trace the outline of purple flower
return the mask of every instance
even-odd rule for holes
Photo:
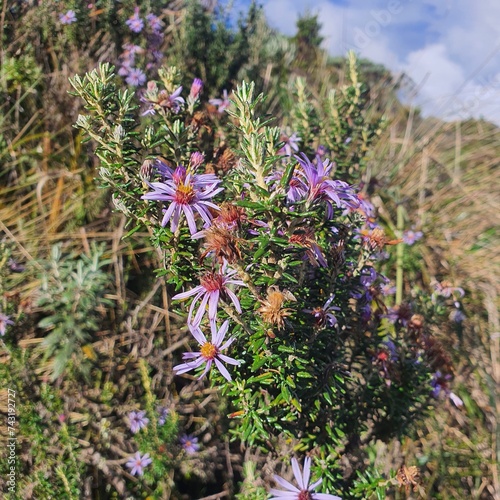
[[[9,258],[8,263],[9,269],[13,272],[17,273],[21,273],[25,271],[26,269],[27,268],[23,265],[17,262],[12,258]]]
[[[274,476],[275,481],[287,491],[270,488],[270,494],[275,495],[268,500],[341,500],[340,497],[333,495],[321,493],[314,493],[314,491],[322,482],[321,478],[309,486],[310,476],[311,457],[306,457],[304,461],[304,468],[302,473],[296,459],[292,457],[292,467],[295,479],[299,487],[299,489],[284,479],[277,475]]]
[[[452,402],[458,407],[463,406],[463,402],[460,397],[459,397],[450,390],[448,386],[449,382],[452,378],[450,374],[444,375],[438,370],[433,375],[431,382],[432,389],[431,393],[434,398],[440,398],[442,391],[445,396],[449,397]]]
[[[192,100],[194,100],[198,98],[203,88],[204,83],[201,79],[197,78],[195,78],[192,83],[189,96]]]
[[[387,314],[381,316],[388,319],[393,325],[398,323],[404,326],[407,326],[412,314],[411,309],[407,304],[399,304],[401,305],[396,305],[392,307],[388,307]]]
[[[161,426],[165,424],[169,411],[166,407],[159,407],[158,406],[157,411],[159,415],[158,418],[158,426],[159,424]]]
[[[464,290],[460,287],[452,287],[449,282],[444,281],[440,283],[435,281],[434,285],[435,291],[432,296],[439,295],[445,298],[449,298],[456,293],[462,298],[465,294]]]
[[[170,203],[164,214],[161,225],[164,227],[169,221],[173,233],[178,228],[181,212],[185,215],[191,235],[197,232],[194,210],[198,213],[208,226],[213,218],[208,208],[219,210],[218,206],[208,201],[224,189],[216,187],[220,181],[212,174],[192,174],[180,165],[174,172],[160,160],[158,169],[168,178],[163,182],[148,183],[153,191],[143,195],[141,199],[162,201]]]
[[[118,71],[118,74],[123,77],[128,76],[131,70],[133,70],[133,69],[130,62],[126,61],[124,61],[120,67]]]
[[[128,77],[127,75],[126,80],[127,84],[134,86],[139,86],[145,83],[146,79],[146,77],[145,73],[141,70],[137,68],[129,68]]]
[[[383,295],[386,296],[392,295],[395,294],[396,290],[396,286],[391,285],[390,282],[384,283],[386,284],[381,285],[380,289]]]
[[[211,99],[210,98],[209,103],[215,106],[217,106],[218,110],[218,113],[222,114],[230,105],[231,103],[229,99],[228,98],[228,93],[226,89],[224,89],[222,99]]]
[[[123,46],[124,51],[121,56],[125,58],[133,57],[137,54],[144,52],[144,50],[141,46],[130,43],[125,43]]]
[[[140,19],[139,13],[139,9],[137,6],[134,10],[134,14],[126,21],[127,26],[134,32],[137,33],[141,32],[144,26],[144,22],[141,17]]]
[[[148,453],[141,456],[139,452],[136,452],[135,455],[131,456],[126,464],[129,469],[131,469],[130,473],[133,475],[137,475],[142,476],[143,474],[143,469],[147,466],[152,463],[152,459],[150,458]]]
[[[171,299],[176,300],[186,299],[191,296],[195,296],[191,304],[188,317],[188,321],[190,324],[196,302],[201,299],[200,306],[195,316],[193,323],[199,324],[205,312],[208,303],[209,309],[208,316],[210,321],[215,320],[217,312],[217,307],[219,299],[227,300],[230,299],[234,305],[238,313],[242,312],[238,298],[232,290],[228,288],[228,284],[244,286],[244,282],[233,278],[236,270],[230,270],[226,272],[227,264],[225,260],[219,272],[212,271],[205,274],[200,280],[200,285],[188,291],[176,295]]]
[[[194,169],[198,168],[199,166],[203,164],[205,157],[203,153],[196,151],[191,154],[190,159],[190,166]]]
[[[371,266],[364,266],[361,272],[360,278],[360,282],[362,286],[367,287],[371,286],[374,283],[377,278],[377,273],[373,267]]]
[[[61,24],[68,25],[73,23],[77,21],[76,15],[74,11],[72,10],[68,10],[65,14],[60,14],[59,19],[61,23]]]
[[[149,25],[154,32],[160,32],[163,24],[157,16],[153,14],[149,14],[146,16],[147,22],[148,20]]]
[[[141,429],[146,427],[150,420],[146,416],[146,411],[131,411],[128,416],[130,428],[131,432],[135,434]]]
[[[457,323],[461,323],[466,318],[465,314],[458,308],[456,307],[450,312],[449,317],[449,319]]]
[[[327,324],[332,327],[337,325],[338,321],[333,312],[334,311],[340,311],[341,309],[336,306],[332,306],[331,304],[334,299],[334,295],[332,295],[325,303],[323,307],[318,307],[311,310],[307,309],[303,311],[313,314],[316,319],[316,325],[319,327],[323,327],[327,325]]]
[[[278,154],[284,156],[292,156],[292,151],[296,153],[299,149],[298,143],[302,139],[294,132],[290,137],[282,133],[280,140],[285,144],[278,150]]]
[[[316,164],[313,164],[303,152],[300,157],[296,155],[295,157],[299,163],[301,168],[298,169],[297,174],[301,178],[308,192],[307,197],[308,202],[325,201],[327,208],[327,218],[333,218],[333,208],[332,201],[337,207],[353,209],[359,207],[359,200],[354,191],[348,184],[342,181],[330,179],[330,175],[333,165],[327,160],[323,163],[320,157],[316,156]]]
[[[328,153],[328,151],[327,147],[323,145],[319,145],[316,151],[316,155],[322,158]]]
[[[10,318],[10,317],[2,313],[0,313],[0,336],[4,336],[6,332],[6,327],[9,325],[13,325],[14,323]]]
[[[178,113],[185,101],[180,95],[184,87],[180,86],[171,94],[165,97],[159,104],[161,106],[165,108],[171,109],[174,113]]]
[[[198,443],[198,438],[191,435],[184,434],[184,435],[180,437],[180,442],[183,448],[186,452],[186,453],[191,455],[195,453],[199,450],[200,446]]]
[[[229,322],[227,319],[218,331],[216,325],[215,321],[211,321],[211,327],[212,339],[209,343],[198,325],[189,325],[190,331],[201,347],[200,352],[186,352],[183,356],[183,360],[192,360],[174,367],[173,370],[179,375],[200,367],[205,363],[206,365],[204,370],[198,379],[203,378],[210,369],[214,362],[222,375],[229,381],[231,381],[231,376],[221,361],[237,366],[241,363],[240,362],[221,353],[234,342],[235,338],[231,337],[224,343],[222,343],[229,327]]]
[[[410,246],[412,245],[423,237],[423,233],[420,231],[418,231],[409,230],[404,232],[402,238],[404,243]]]

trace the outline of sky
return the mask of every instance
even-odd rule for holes
[[[295,35],[297,18],[307,11],[317,15],[322,26],[323,46],[332,55],[345,55],[348,50],[353,50],[361,56],[382,64],[396,74],[405,73],[415,84],[416,95],[409,91],[406,100],[420,107],[424,116],[435,116],[447,120],[464,119],[471,117],[488,119],[500,126],[500,0],[260,0],[269,24],[286,35]]]

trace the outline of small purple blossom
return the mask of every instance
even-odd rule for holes
[[[159,103],[162,107],[170,109],[175,113],[178,113],[185,101],[180,95],[184,87],[180,86],[171,94],[165,98]]]
[[[274,480],[282,487],[286,490],[280,490],[273,488],[270,489],[270,494],[274,496],[268,500],[341,500],[341,498],[335,495],[320,493],[314,493],[314,491],[322,482],[321,478],[312,484],[309,485],[311,473],[310,469],[311,465],[311,457],[306,457],[304,461],[304,468],[302,473],[298,461],[292,457],[292,468],[295,479],[298,485],[298,488],[278,475],[274,475]]]
[[[192,100],[194,100],[198,98],[203,88],[204,83],[201,79],[197,78],[195,78],[192,83],[189,96]]]
[[[362,286],[366,287],[366,288],[372,285],[376,280],[378,275],[374,268],[371,266],[364,266],[361,272],[360,278],[360,282]]]
[[[332,219],[334,211],[332,203],[340,208],[347,209],[356,209],[359,205],[359,200],[352,187],[345,182],[331,179],[330,175],[333,165],[326,159],[324,163],[318,155],[316,158],[316,164],[312,163],[303,152],[300,156],[295,156],[301,167],[296,171],[296,176],[300,178],[307,190],[307,201],[310,203],[321,201],[325,202],[327,209],[327,217]]]
[[[217,106],[218,113],[221,114],[229,107],[231,103],[228,97],[228,93],[226,89],[224,89],[223,92],[222,99],[211,99],[210,98],[209,103],[215,106]]]
[[[205,157],[203,153],[196,151],[191,154],[190,159],[190,166],[194,169],[195,169],[202,165],[205,159]]]
[[[404,305],[397,305],[393,307],[388,307],[387,314],[381,316],[386,318],[393,324],[399,323],[404,326],[407,326],[409,321],[411,317],[411,311],[408,306]]]
[[[327,325],[331,327],[335,326],[338,322],[336,317],[333,311],[340,311],[342,308],[335,306],[331,305],[334,299],[334,295],[332,295],[325,303],[322,308],[321,306],[311,310],[307,309],[303,311],[310,313],[315,317],[316,321],[316,325],[319,327],[323,327]]]
[[[160,20],[158,16],[155,15],[150,13],[146,16],[146,20],[147,20],[149,25],[154,32],[160,32],[163,24]]]
[[[435,291],[432,296],[439,295],[445,298],[449,298],[453,295],[457,294],[459,297],[463,297],[465,294],[464,290],[460,287],[452,287],[450,283],[446,282],[435,282],[434,285]]]
[[[143,476],[143,469],[152,463],[152,459],[150,457],[148,453],[141,456],[140,452],[136,452],[133,456],[130,457],[126,465],[130,470],[131,475],[136,475]]]
[[[224,188],[217,188],[217,184],[221,182],[214,175],[208,174],[195,175],[180,166],[174,171],[160,160],[159,167],[166,178],[164,182],[156,182],[148,183],[153,191],[143,195],[142,199],[169,202],[168,208],[164,210],[164,216],[161,223],[163,227],[170,221],[171,232],[175,232],[179,225],[180,216],[183,213],[187,221],[191,235],[197,233],[195,217],[195,211],[199,214],[206,224],[210,224],[212,217],[209,208],[219,210],[218,206],[208,200],[217,195]]]
[[[238,313],[242,312],[238,298],[228,285],[244,286],[244,282],[233,278],[237,271],[235,270],[227,270],[227,263],[225,260],[219,272],[210,271],[201,277],[200,281],[200,285],[186,292],[180,293],[171,298],[174,300],[182,300],[194,295],[195,296],[191,304],[188,317],[190,323],[196,303],[201,299],[200,305],[193,322],[195,324],[199,324],[205,312],[207,304],[209,305],[208,316],[211,321],[216,318],[218,302],[221,298],[226,301],[230,299]]]
[[[198,443],[198,438],[191,435],[184,434],[184,435],[180,437],[180,442],[182,446],[182,447],[186,453],[191,455],[194,454],[199,451],[200,446]]]
[[[128,76],[131,70],[133,70],[132,66],[131,66],[130,62],[126,61],[124,61],[118,70],[118,75],[124,77]]]
[[[163,425],[165,424],[169,412],[168,408],[164,407],[159,407],[157,408],[158,416],[158,425],[162,426]]]
[[[328,153],[328,151],[327,147],[323,145],[319,145],[316,151],[316,155],[322,158]]]
[[[21,273],[25,271],[26,269],[26,267],[22,264],[19,263],[12,258],[9,258],[8,263],[9,269],[13,272],[17,273]]]
[[[385,296],[394,295],[396,292],[396,286],[390,284],[390,282],[381,285],[380,289],[383,295]]]
[[[445,396],[449,397],[456,407],[460,407],[463,406],[463,402],[460,397],[455,394],[449,389],[448,385],[452,377],[450,374],[444,375],[438,370],[433,375],[433,377],[430,383],[432,388],[431,394],[436,399],[440,397],[443,392]]]
[[[128,77],[127,75],[126,80],[127,84],[134,86],[139,86],[144,84],[146,80],[146,76],[144,72],[141,70],[137,68],[129,68]]]
[[[456,308],[453,308],[449,315],[449,319],[454,322],[457,323],[462,323],[465,319],[466,317],[462,310],[458,309],[460,308],[454,307]]]
[[[61,23],[61,24],[68,25],[73,23],[77,21],[76,15],[74,11],[72,10],[68,10],[65,14],[60,14],[59,19]]]
[[[6,327],[9,325],[14,325],[14,323],[10,318],[10,317],[2,313],[0,313],[0,336],[4,336],[6,332]]]
[[[145,428],[149,422],[149,420],[146,416],[146,411],[131,411],[128,416],[130,428],[131,432],[135,434],[141,429]]]
[[[139,10],[140,10],[137,6],[134,10],[134,14],[126,21],[127,26],[134,32],[136,33],[140,33],[144,27],[144,23],[143,19],[139,16]]]
[[[200,379],[204,377],[210,369],[214,363],[226,380],[231,381],[231,377],[227,369],[222,363],[223,361],[232,365],[238,366],[240,362],[221,353],[224,350],[230,346],[234,341],[236,337],[230,337],[224,344],[223,341],[229,327],[229,322],[227,319],[218,330],[215,321],[210,321],[212,337],[211,342],[208,341],[198,325],[188,325],[193,336],[197,340],[201,347],[199,352],[187,352],[183,354],[183,360],[190,360],[185,363],[178,365],[173,368],[174,372],[178,375],[185,373],[206,364],[205,368],[199,378]]]
[[[412,245],[423,237],[423,232],[420,231],[408,230],[403,233],[402,238],[404,243],[410,246]]]
[[[278,151],[278,154],[284,156],[290,157],[294,152],[298,152],[299,148],[298,144],[301,139],[302,138],[296,134],[298,133],[293,133],[292,135],[288,136],[284,134],[281,135],[280,141],[285,143]]]

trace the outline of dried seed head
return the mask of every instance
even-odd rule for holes
[[[419,469],[415,466],[406,467],[404,464],[398,471],[396,478],[398,482],[400,487],[405,487],[407,494],[413,485],[415,492],[420,481]]]
[[[289,308],[283,308],[284,301],[296,301],[295,297],[287,290],[282,292],[276,287],[269,287],[267,294],[267,300],[262,301],[262,306],[257,310],[265,322],[275,325],[280,331],[284,326],[285,318],[292,314],[293,310]]]
[[[201,262],[209,253],[213,253],[217,260],[222,263],[225,259],[229,264],[236,262],[242,258],[242,257],[239,247],[239,239],[234,237],[228,229],[214,225],[213,225],[205,231],[205,240],[204,244],[205,250],[201,257]]]

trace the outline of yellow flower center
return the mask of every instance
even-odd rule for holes
[[[217,354],[218,350],[216,346],[210,342],[206,342],[201,348],[201,355],[207,360],[213,360]]]
[[[191,203],[195,196],[194,190],[191,184],[184,184],[180,183],[177,188],[175,195],[175,201],[179,204],[187,205]]]

